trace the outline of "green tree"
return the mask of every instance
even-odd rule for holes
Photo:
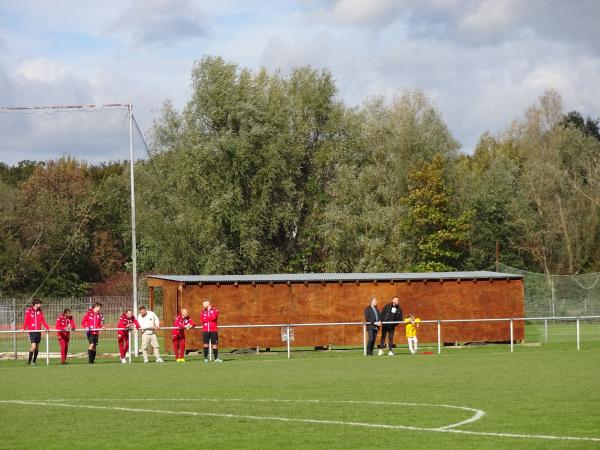
[[[326,190],[330,198],[325,207],[320,229],[325,245],[325,269],[331,271],[379,271],[406,270],[410,267],[413,256],[401,237],[400,223],[406,214],[406,206],[401,200],[407,193],[410,173],[426,161],[439,154],[450,159],[456,155],[458,144],[443,121],[440,113],[421,91],[406,91],[389,103],[381,98],[373,100],[357,110],[348,110],[345,116],[343,140],[332,155],[334,175]]]
[[[23,255],[23,251],[20,243],[17,216],[16,189],[0,180],[0,296],[4,293],[11,293],[18,284],[21,268],[19,262]]]
[[[153,217],[143,217],[141,223],[142,242],[147,250],[144,264],[157,270],[173,270],[200,273],[247,273],[300,270],[311,263],[312,251],[306,251],[314,237],[305,231],[324,183],[329,139],[334,133],[339,106],[335,98],[336,89],[330,74],[305,68],[296,69],[287,77],[264,70],[254,73],[218,58],[207,57],[195,65],[192,75],[193,96],[180,114],[168,103],[153,129],[153,157],[142,166],[141,182],[148,187],[143,199]],[[153,242],[167,243],[160,256],[153,249]],[[159,258],[153,263],[149,260],[154,257]]]
[[[19,236],[22,246],[28,250],[21,260],[22,270],[18,285],[23,292],[31,292],[41,286],[40,295],[81,295],[86,292],[88,284],[95,276],[95,269],[89,257],[90,242],[88,232],[90,183],[85,165],[68,158],[64,158],[55,162],[51,161],[44,166],[37,166],[30,177],[21,184],[17,198]]]
[[[414,253],[412,270],[419,271],[444,271],[453,270],[461,266],[465,256],[467,233],[469,228],[470,212],[464,212],[457,217],[453,216],[450,208],[451,204],[451,194],[444,179],[444,161],[441,155],[435,155],[431,161],[409,175],[409,191],[403,201],[407,206],[408,212],[401,222],[402,235],[405,242]]]

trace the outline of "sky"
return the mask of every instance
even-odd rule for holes
[[[483,132],[499,133],[522,115],[549,87],[561,93],[566,111],[577,110],[596,119],[600,114],[600,40],[596,35],[600,20],[600,1],[594,0],[274,0],[227,0],[211,1],[189,0],[18,0],[0,0],[0,107],[47,105],[130,103],[142,131],[146,134],[165,100],[170,99],[179,110],[190,97],[190,74],[194,63],[206,55],[214,55],[255,70],[262,66],[287,73],[293,67],[307,65],[332,71],[341,101],[354,106],[380,94],[391,98],[406,89],[422,89],[435,104],[465,153],[471,152]],[[0,162],[12,164],[24,159],[39,160],[55,159],[66,154],[91,162],[126,159],[129,151],[127,112],[122,109],[44,114],[0,114]],[[144,157],[144,149],[136,137],[135,156]]]

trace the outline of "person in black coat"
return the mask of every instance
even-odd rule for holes
[[[402,321],[403,315],[402,310],[399,304],[399,297],[394,296],[391,302],[385,305],[381,313],[381,322],[398,322]],[[381,338],[379,352],[378,351],[379,356],[383,355],[385,346],[386,334],[388,338],[388,355],[393,357],[393,341],[395,330],[398,325],[397,323],[393,324],[384,324],[382,326]]]
[[[377,299],[374,297],[371,298],[370,304],[364,311],[364,316],[366,324],[368,335],[367,351],[367,355],[372,355],[378,330],[381,325],[381,314],[377,308]]]

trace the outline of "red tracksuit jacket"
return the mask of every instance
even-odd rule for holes
[[[66,330],[69,325],[71,330],[75,330],[76,325],[74,319],[66,317],[63,313],[56,319],[56,330]],[[59,338],[65,339],[69,339],[70,335],[70,331],[59,331],[57,334]]]
[[[26,310],[24,320],[23,329],[26,330],[36,331],[41,329],[42,325],[47,330],[49,329],[49,325],[45,321],[44,315],[41,309],[36,310],[32,306]]]
[[[135,318],[134,316],[129,317],[128,318],[126,314],[122,314],[119,319],[117,326],[117,328],[128,328],[133,324],[137,330],[141,327],[140,326],[138,322]],[[121,334],[128,335],[128,332],[119,330],[117,334]]]
[[[180,339],[185,338],[185,332],[186,326],[190,325],[194,328],[196,326],[189,316],[185,317],[178,315],[173,322],[173,326],[179,328],[172,330],[172,334],[174,339]]]
[[[219,315],[219,311],[216,308],[212,307],[206,311],[203,310],[201,314],[200,319],[202,323],[202,332],[214,332],[218,331],[217,326],[217,320]]]
[[[82,328],[92,328],[96,329],[98,328],[102,328],[104,324],[103,314],[99,312],[97,313],[93,311],[93,308],[90,308],[83,317],[82,322]],[[91,331],[91,334],[99,334],[99,331]]]

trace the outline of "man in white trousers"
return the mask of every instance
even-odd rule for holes
[[[142,331],[142,335],[141,346],[144,364],[148,362],[148,354],[147,350],[149,345],[152,345],[155,357],[157,363],[164,363],[160,356],[158,340],[154,331],[160,329],[160,322],[157,316],[153,312],[148,310],[145,306],[140,306],[139,311],[138,319],[139,326]]]

